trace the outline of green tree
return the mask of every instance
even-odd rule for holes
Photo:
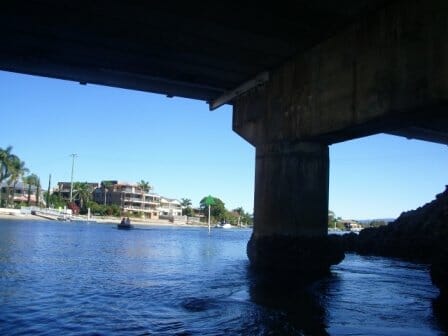
[[[47,192],[44,193],[44,194],[49,203],[48,206],[50,206],[54,208],[63,208],[65,205],[66,207],[66,201],[57,193],[50,193],[49,197],[47,194]]]
[[[90,188],[87,182],[75,182],[73,185],[73,192],[74,198],[79,204],[80,209],[84,212],[86,211],[86,207],[85,207],[92,196]]]
[[[113,184],[111,181],[102,181],[101,184],[102,190],[103,188],[104,198],[104,205],[108,204],[107,203],[107,192],[112,188]]]
[[[149,183],[148,181],[141,180],[141,181],[137,183],[137,186],[141,189],[143,193],[145,193],[152,189],[152,188]]]
[[[11,175],[11,156],[12,146],[9,146],[5,149],[4,149],[0,147],[0,206],[2,206],[2,190],[1,186],[4,181],[8,179]]]
[[[376,219],[378,220],[373,220],[369,223],[369,227],[378,227],[387,225],[386,221],[382,220],[380,220]]]
[[[152,189],[148,181],[141,180],[137,185],[141,190],[141,208],[142,218],[144,215],[144,211],[143,213],[144,206],[144,202],[143,202],[145,197],[144,195],[150,190]]]
[[[238,214],[237,221],[236,225],[240,226],[241,222],[241,218],[244,214],[244,209],[241,207],[239,207],[233,210],[233,212],[237,214]]]
[[[328,213],[328,228],[335,228],[337,223],[337,218],[336,220],[335,213],[333,211],[329,210]]]
[[[192,217],[194,214],[194,212],[192,208],[191,207],[192,203],[190,199],[186,198],[182,198],[181,201],[182,210],[182,214],[185,216]]]
[[[211,211],[211,217],[218,221],[226,220],[227,211],[225,207],[225,204],[219,198],[213,197],[212,197],[214,202],[215,203],[211,205],[210,213]],[[203,211],[206,217],[207,218],[208,218],[208,214],[206,201],[207,197],[203,197],[201,201],[200,202],[200,207]]]
[[[191,207],[192,203],[190,199],[186,198],[181,198],[181,205],[184,207]]]
[[[23,175],[29,171],[25,166],[25,162],[21,161],[19,157],[15,155],[10,155],[9,162],[10,168],[10,176],[7,182],[9,191],[8,194],[7,200],[7,204],[12,204],[14,201],[14,196],[16,184]]]
[[[24,176],[23,181],[28,185],[27,198],[27,205],[30,206],[31,204],[31,195],[32,187],[35,186],[36,188],[36,198],[35,205],[38,205],[39,199],[40,185],[40,181],[39,177],[35,174],[30,174],[32,175]]]

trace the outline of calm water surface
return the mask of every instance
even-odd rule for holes
[[[382,258],[347,255],[343,262],[332,269],[332,275],[307,288],[295,289],[261,285],[249,270],[245,249],[251,230],[214,229],[210,236],[205,228],[148,227],[129,231],[116,230],[114,226],[103,224],[66,223],[43,221],[0,220],[0,335],[299,335],[303,334],[358,335],[444,335],[433,313],[432,302],[438,295],[438,290],[431,285],[426,266]]]

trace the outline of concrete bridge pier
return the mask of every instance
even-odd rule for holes
[[[255,198],[255,222],[253,234],[248,244],[247,251],[251,264],[254,268],[282,274],[286,273],[301,277],[319,275],[326,273],[331,265],[339,263],[345,255],[327,238],[329,167],[329,153],[328,146],[324,144],[301,142],[296,143],[280,142],[278,143],[258,145],[256,149]]]

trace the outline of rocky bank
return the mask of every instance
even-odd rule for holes
[[[359,234],[349,234],[342,236],[341,241],[346,252],[354,252],[365,255],[377,255],[391,257],[396,257],[412,261],[428,263],[431,265],[431,278],[433,282],[440,290],[440,296],[435,303],[435,310],[448,319],[448,201],[448,185],[445,191],[437,195],[434,200],[415,210],[404,212],[392,223],[384,227],[363,229]]]

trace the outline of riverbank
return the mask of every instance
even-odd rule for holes
[[[10,209],[0,208],[0,220],[40,220],[38,221],[47,220],[57,220],[56,217],[52,218],[49,216],[44,217],[36,215],[29,214],[25,214],[21,213],[19,209]],[[139,226],[171,226],[194,227],[205,227],[207,224],[188,224],[181,222],[170,222],[169,220],[161,219],[155,219],[147,220],[149,219],[131,218],[131,224]],[[115,225],[120,223],[121,218],[113,217],[92,217],[89,219],[85,216],[78,216],[72,220],[89,222],[87,221],[95,222],[103,224],[110,224]]]
[[[436,313],[442,316],[442,320],[448,321],[448,185],[443,192],[437,195],[434,200],[417,209],[402,213],[398,219],[386,226],[375,228],[368,228],[363,230],[358,234],[348,234],[335,239],[340,239],[346,252],[353,252],[363,255],[373,255],[398,258],[410,261],[430,264],[431,281],[440,289],[440,295],[435,304]]]

